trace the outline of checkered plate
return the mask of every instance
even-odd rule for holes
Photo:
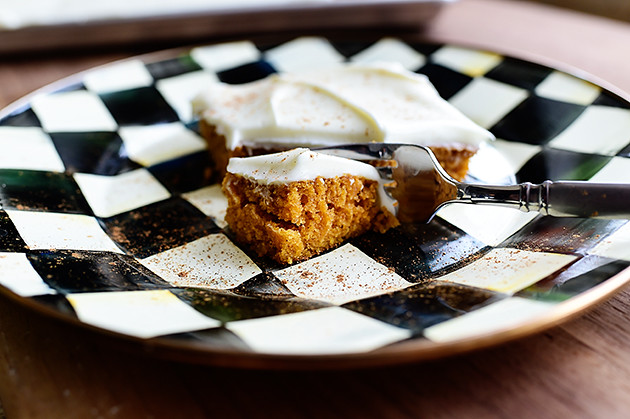
[[[447,206],[429,225],[404,225],[385,234],[366,234],[308,261],[284,268],[256,257],[234,242],[223,220],[225,201],[208,170],[209,155],[189,106],[192,96],[212,80],[241,84],[276,73],[340,62],[399,61],[407,68],[427,75],[444,98],[498,137],[496,142],[482,150],[472,165],[471,176],[480,181],[541,181],[548,179],[630,182],[630,105],[625,100],[593,84],[558,70],[494,53],[449,45],[414,44],[389,37],[372,42],[335,42],[314,36],[265,47],[248,41],[198,47],[153,59],[131,59],[88,71],[28,97],[0,113],[0,289],[6,294],[98,333],[108,334],[159,354],[208,363],[285,367],[289,366],[381,364],[438,357],[504,341],[551,326],[611,295],[630,279],[630,227],[625,220],[563,219],[538,216],[508,209],[458,205]]]

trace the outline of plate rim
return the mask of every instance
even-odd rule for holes
[[[179,341],[161,336],[145,339],[128,335],[81,322],[78,318],[17,294],[0,284],[0,297],[7,298],[16,303],[39,314],[97,337],[105,338],[115,346],[123,350],[142,353],[163,359],[179,361],[189,364],[244,369],[280,370],[353,369],[388,366],[442,359],[474,352],[512,342],[541,333],[583,315],[609,300],[622,291],[630,282],[630,266],[592,288],[566,301],[559,303],[545,313],[516,327],[509,327],[490,332],[446,342],[436,342],[413,339],[407,340],[366,352],[316,355],[302,354],[263,353],[236,349],[224,350],[201,343]]]

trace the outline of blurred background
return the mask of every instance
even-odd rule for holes
[[[630,0],[531,0],[537,2],[576,10],[619,20],[630,21]]]

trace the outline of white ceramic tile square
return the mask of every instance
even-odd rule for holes
[[[575,256],[569,255],[528,251],[510,248],[498,248],[492,250],[483,257],[460,269],[439,278],[444,281],[457,283],[509,294],[517,292],[535,283],[562,268],[575,260]]]
[[[404,279],[384,265],[378,263],[350,244],[346,244],[330,252],[284,269],[274,273],[292,293],[300,297],[319,300],[341,305],[347,302],[406,288],[412,284]]]
[[[363,315],[338,307],[329,307],[320,309],[282,315],[227,323],[226,327],[237,335],[256,351],[264,353],[304,355],[308,354],[317,355],[366,352],[410,337],[410,331],[395,327]]]
[[[285,72],[295,72],[313,70],[334,66],[346,60],[326,39],[317,37],[302,37],[286,43],[265,52],[265,57],[278,71]]]
[[[612,107],[592,105],[587,108],[572,124],[549,143],[551,147],[586,153],[592,153],[608,155],[613,155],[617,153],[630,143],[630,110]]]
[[[590,180],[594,182],[605,183],[630,183],[630,159],[625,157],[613,157],[604,167],[593,176]]]
[[[431,58],[436,63],[472,77],[477,77],[483,75],[496,66],[504,59],[499,55],[494,53],[470,49],[463,47],[447,45],[441,48],[432,54]]]
[[[514,209],[496,206],[484,205],[453,204],[443,207],[437,215],[489,246],[496,246],[512,235],[538,216],[538,213],[532,212],[527,213]]]
[[[475,122],[485,128],[490,128],[529,96],[526,90],[490,79],[480,77],[474,79],[457,93],[449,99],[450,103],[457,108]]]
[[[167,290],[151,290],[149,291],[129,291],[71,294],[67,297],[81,321],[91,325],[112,331],[142,338],[149,338],[161,335],[186,332],[211,328],[221,326],[219,321],[203,315],[179,299]]]
[[[555,100],[584,105],[589,105],[600,95],[601,89],[597,86],[578,78],[562,72],[554,71],[547,76],[536,88],[535,93],[539,96]]]
[[[351,57],[350,61],[363,64],[375,62],[389,61],[401,63],[407,69],[411,71],[415,71],[422,67],[426,61],[426,57],[405,43],[395,38],[383,38],[364,50]]]
[[[630,261],[630,223],[626,223],[626,224],[606,238],[602,240],[587,253],[591,254],[609,258]]]
[[[469,166],[469,171],[475,178],[484,180],[484,183],[495,184],[515,183],[515,173],[514,166],[496,146],[498,140],[481,143],[476,154],[470,159]]]
[[[181,121],[185,122],[189,122],[193,120],[193,115],[191,103],[192,99],[207,86],[219,80],[216,75],[207,71],[196,71],[177,76],[160,80],[156,82],[156,87],[161,94],[165,99],[177,113]]]
[[[62,249],[107,251],[119,253],[123,253],[101,228],[95,218],[79,214],[68,214],[45,212],[38,212],[6,210],[7,213],[25,242],[30,249]]]
[[[503,300],[463,315],[454,319],[432,326],[424,330],[424,336],[433,341],[440,342],[453,341],[506,331],[526,323],[533,322],[536,317],[544,316],[556,306],[551,303],[512,297]]]
[[[227,198],[226,198],[221,189],[221,185],[215,184],[202,188],[198,190],[182,194],[182,198],[188,201],[200,210],[206,215],[212,217],[215,223],[222,228],[226,227],[225,216],[228,204]]]
[[[44,129],[49,132],[76,132],[113,131],[117,129],[117,124],[100,98],[93,92],[81,90],[77,91],[38,95],[32,99],[31,104]]]
[[[511,141],[506,141],[498,139],[492,143],[493,147],[500,152],[501,156],[508,164],[512,173],[517,173],[523,166],[531,158],[542,150],[542,146],[533,145]]]
[[[83,82],[86,88],[97,93],[105,93],[149,86],[153,83],[153,78],[142,62],[136,58],[130,60],[118,62],[89,71],[84,75]]]
[[[0,153],[0,168],[9,169],[15,169],[36,170],[56,172],[62,172],[66,169],[50,137],[37,127],[14,127],[4,126],[0,128],[0,141],[2,144],[2,153]]]
[[[113,176],[104,176],[92,174],[75,173],[74,177],[81,190],[95,215],[102,217],[109,217],[169,198],[171,193],[145,169],[138,169]]]
[[[0,252],[0,284],[17,294],[23,297],[29,297],[39,295],[54,294],[57,292],[48,286],[34,269],[24,253],[6,253]]]
[[[237,286],[263,271],[239,248],[235,245],[223,234],[219,233],[203,237],[179,247],[168,250],[141,260],[143,265],[173,285],[184,287],[190,286],[217,289],[229,289]]]
[[[236,67],[259,60],[261,53],[251,41],[237,41],[195,48],[191,50],[191,57],[202,67],[211,71],[218,72]]]
[[[144,166],[150,166],[200,151],[206,150],[206,144],[204,140],[194,132],[186,128],[186,126],[179,122],[144,126],[135,126],[121,127],[118,132],[124,143],[127,152],[130,159]]]

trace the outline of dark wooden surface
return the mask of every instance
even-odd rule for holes
[[[458,417],[491,418],[495,417],[544,418],[625,418],[630,410],[630,292],[623,290],[616,296],[574,320],[546,331],[511,343],[447,359],[398,366],[336,371],[265,371],[201,366],[155,358],[140,352],[122,350],[110,339],[43,315],[0,295],[0,399],[8,418],[85,418],[262,417],[451,418]],[[535,4],[501,0],[463,0],[448,6],[421,35],[425,39],[467,44],[588,72],[594,79],[622,93],[630,91],[630,60],[626,57],[630,40],[630,25]],[[44,84],[85,69],[145,51],[132,49],[0,58],[0,108]]]

